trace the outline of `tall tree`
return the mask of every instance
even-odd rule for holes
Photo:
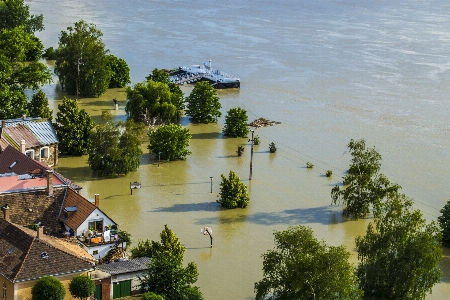
[[[47,276],[39,279],[36,284],[32,287],[31,292],[32,296],[32,300],[63,300],[65,295],[65,290],[63,284],[56,278],[51,276]]]
[[[369,224],[365,236],[356,238],[356,245],[360,262],[357,271],[360,282],[360,286],[364,291],[366,297],[377,299],[425,299],[426,294],[430,293],[433,285],[440,281],[442,272],[439,268],[439,263],[442,257],[441,241],[442,237],[439,228],[435,222],[427,223],[420,211],[412,209],[413,201],[404,195],[397,192],[388,193],[386,200],[375,214],[374,222]]]
[[[188,149],[191,136],[188,129],[184,128],[180,125],[172,124],[159,126],[155,129],[151,128],[149,132],[149,137],[150,143],[148,148],[152,154],[159,155],[161,159],[169,161],[179,159],[185,160],[187,155],[192,154]]]
[[[343,179],[344,188],[340,190],[339,186],[335,186],[331,192],[332,201],[334,204],[342,202],[344,215],[350,216],[356,218],[365,217],[370,211],[370,206],[377,210],[388,193],[396,192],[401,188],[398,184],[393,184],[380,172],[381,162],[381,156],[374,148],[366,148],[365,139],[357,140],[351,139],[348,145],[348,148],[352,157],[351,163],[347,174]]]
[[[440,211],[442,215],[438,217],[438,221],[441,227],[441,232],[443,236],[443,243],[447,245],[450,245],[450,199],[446,204]]]
[[[249,130],[247,123],[248,120],[247,111],[239,107],[235,108],[231,108],[227,113],[225,117],[225,125],[222,131],[225,136],[234,137],[239,137],[243,138],[248,136]]]
[[[87,298],[93,295],[95,291],[95,284],[93,280],[89,277],[85,275],[77,275],[79,276],[74,276],[70,281],[69,286],[69,290],[72,296],[80,299],[83,300],[83,298]]]
[[[77,90],[80,96],[91,97],[97,97],[105,93],[109,85],[112,73],[109,64],[109,60],[108,51],[102,41],[102,32],[93,24],[88,24],[83,20],[76,22],[74,27],[70,26],[67,30],[60,32],[58,54],[55,64],[55,72],[58,76],[62,88],[70,95],[77,95]]]
[[[90,132],[94,126],[94,122],[88,113],[83,108],[80,111],[77,100],[73,100],[64,96],[63,103],[58,105],[58,112],[56,117],[54,126],[59,140],[60,141],[59,148],[62,154],[78,155],[79,156],[87,154],[90,147],[90,140],[89,138]]]
[[[275,240],[275,248],[263,254],[263,279],[255,284],[256,300],[269,299],[291,299],[307,300],[322,299],[361,299],[362,291],[357,288],[358,281],[354,271],[354,267],[348,261],[350,254],[343,246],[336,247],[326,245],[324,241],[318,241],[314,236],[311,228],[303,226],[295,226],[283,231],[274,232]]]
[[[220,184],[220,190],[219,199],[216,201],[224,207],[229,208],[244,208],[248,206],[250,199],[247,190],[247,186],[241,182],[240,178],[236,174],[236,173],[230,170],[228,178],[221,174],[222,181]]]
[[[145,243],[139,242],[138,248],[132,248],[132,253],[133,257],[137,257],[146,256],[151,258],[148,271],[144,276],[140,278],[142,288],[146,287],[151,291],[162,296],[166,299],[177,299],[200,300],[204,298],[198,288],[190,285],[197,281],[198,275],[197,266],[192,262],[188,263],[188,266],[184,269],[183,264],[185,248],[181,243],[177,236],[165,224],[165,229],[160,233],[161,242],[157,242],[153,241]]]
[[[143,124],[136,124],[131,120],[124,122],[114,122],[112,114],[108,111],[102,111],[102,123],[95,126],[90,135],[90,145],[88,162],[92,170],[99,175],[112,175],[127,174],[138,169],[142,152],[140,148],[141,142],[141,136],[143,133]]]
[[[194,88],[188,97],[186,97],[186,115],[190,116],[193,121],[200,123],[208,123],[217,122],[217,118],[221,116],[220,108],[221,109],[220,99],[217,95],[217,92],[211,84],[207,81],[201,81],[196,84]]]
[[[175,99],[168,85],[164,83],[150,80],[142,83],[138,83],[132,87],[127,87],[127,99],[128,101],[125,109],[129,118],[133,119],[136,122],[144,121],[148,124],[163,124],[175,122],[180,118],[181,114],[175,103]]]
[[[125,87],[128,83],[131,83],[130,76],[130,71],[129,67],[124,59],[120,58],[118,58],[111,54],[108,57],[108,65],[112,72],[111,78],[109,84],[109,88],[121,88]]]
[[[29,115],[32,117],[40,117],[44,119],[52,120],[53,116],[53,112],[49,107],[49,103],[45,93],[41,90],[40,90],[36,93],[34,93],[28,107]]]
[[[171,90],[172,96],[172,103],[176,106],[178,110],[183,110],[185,107],[184,98],[184,94],[179,86],[173,82],[170,82],[170,77],[168,72],[163,70],[158,70],[156,67],[149,76],[146,77],[147,81],[151,80],[156,82],[160,82],[168,85],[170,92]]]

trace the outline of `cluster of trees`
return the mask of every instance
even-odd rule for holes
[[[374,220],[368,225],[365,236],[356,237],[356,247],[359,263],[356,269],[348,265],[348,253],[342,248],[334,254],[340,253],[340,258],[333,259],[331,264],[328,258],[333,258],[332,248],[316,241],[312,236],[311,230],[301,226],[275,233],[275,249],[264,254],[264,278],[255,284],[256,299],[263,299],[267,296],[272,296],[277,299],[359,299],[363,297],[369,299],[424,299],[441,277],[442,273],[438,265],[442,257],[442,235],[449,232],[450,201],[441,211],[443,215],[439,218],[440,228],[436,222],[427,223],[420,210],[413,209],[413,200],[400,193],[400,186],[392,183],[379,171],[381,166],[381,155],[373,148],[367,148],[364,140],[351,140],[348,145],[352,158],[349,170],[344,179],[344,189],[337,186],[331,192],[333,203],[342,202],[344,215],[357,219],[373,212]],[[326,253],[325,258],[321,255]]]
[[[142,257],[150,257],[149,269],[145,275],[140,278],[141,288],[146,289],[155,294],[161,296],[165,299],[178,299],[201,300],[203,296],[198,287],[192,285],[197,281],[198,277],[197,267],[194,262],[189,262],[187,267],[183,267],[184,254],[185,250],[177,236],[165,225],[164,230],[160,233],[161,242],[145,240],[145,241],[140,240],[135,248],[131,248],[131,254],[133,258]],[[144,299],[159,299],[157,298],[149,298],[155,295],[147,294]]]
[[[52,276],[48,276],[40,278],[37,282],[32,288],[31,292],[32,296],[32,300],[63,300],[65,296],[66,292],[64,287],[62,283],[56,278]],[[95,285],[92,279],[87,276],[83,275],[79,275],[72,278],[69,284],[69,290],[72,296],[81,300],[86,299],[93,295],[95,291]]]

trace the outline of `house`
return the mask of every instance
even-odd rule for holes
[[[143,292],[140,287],[139,276],[143,276],[148,269],[148,265],[150,261],[150,258],[146,257],[139,258],[114,262],[107,264],[102,264],[97,266],[95,271],[91,273],[91,278],[95,281],[96,287],[96,291],[95,298],[104,300],[109,299],[114,299],[131,295]]]
[[[19,119],[10,119],[1,121],[0,136],[0,151],[3,151],[9,145],[15,148],[31,158],[44,163],[50,166],[54,166],[58,164],[58,144],[59,142],[56,133],[53,128],[51,121],[40,118],[32,118],[24,116]]]
[[[77,243],[96,260],[106,256],[110,250],[119,248],[122,250],[126,248],[126,243],[118,235],[118,225],[99,208],[100,198],[96,194],[94,203],[81,196],[77,185],[58,173],[9,146],[0,155],[0,206],[8,204],[10,221],[15,224],[23,226],[37,224],[44,226],[46,235],[65,237]]]
[[[76,254],[77,249],[70,250],[63,245],[58,241],[58,246],[50,238],[44,235],[42,226],[38,228],[37,232],[25,228],[19,225],[11,223],[8,219],[9,208],[6,206],[1,207],[5,216],[0,220],[0,283],[2,286],[2,299],[15,300],[20,300],[31,299],[31,289],[40,278],[46,276],[53,276],[61,281],[66,290],[66,295],[65,299],[72,299],[68,289],[69,282],[74,276],[82,274],[88,275],[88,273],[94,270],[92,262]]]

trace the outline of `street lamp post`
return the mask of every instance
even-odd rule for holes
[[[160,156],[161,152],[159,152],[158,155],[158,168],[160,165]]]
[[[254,137],[254,130],[251,130],[252,136],[251,141],[250,139],[251,143],[251,151],[250,168],[250,173],[249,180],[253,179],[252,178],[252,165],[253,153]]]
[[[210,176],[211,182],[211,194],[212,192],[212,188],[213,184],[212,179],[213,181],[213,176]]]

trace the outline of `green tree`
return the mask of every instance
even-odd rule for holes
[[[188,263],[186,268],[183,267],[184,254],[185,250],[177,236],[165,224],[165,229],[160,233],[161,242],[157,242],[153,241],[145,243],[145,248],[143,243],[139,241],[139,245],[131,250],[133,257],[137,257],[146,256],[151,258],[149,265],[149,269],[145,275],[140,278],[141,287],[146,288],[155,293],[162,296],[166,299],[178,299],[199,300],[203,299],[202,295],[198,288],[190,286],[197,281],[198,275],[197,266],[192,262]]]
[[[263,254],[263,279],[255,284],[256,300],[269,299],[281,299],[285,300],[296,299],[308,300],[319,299],[361,299],[362,291],[357,288],[358,282],[354,268],[349,262],[350,253],[342,246],[337,247],[326,245],[324,241],[318,241],[314,236],[311,228],[303,226],[290,226],[286,231],[275,231],[275,248]]]
[[[346,175],[343,179],[344,188],[340,190],[339,186],[335,186],[331,191],[332,203],[337,203],[342,202],[344,215],[356,218],[363,217],[369,213],[371,205],[374,209],[378,208],[388,193],[397,192],[401,187],[396,184],[391,184],[387,177],[380,173],[381,161],[381,156],[374,148],[366,148],[364,139],[358,140],[351,140],[347,146],[352,156],[350,167]]]
[[[185,107],[185,103],[184,94],[181,89],[176,83],[170,82],[169,73],[166,71],[155,68],[150,75],[146,77],[147,81],[151,80],[156,82],[160,82],[168,85],[169,89],[172,94],[172,103],[176,106],[178,110],[183,110]]]
[[[140,298],[140,300],[164,300],[164,298],[163,297],[152,292],[147,292],[143,294]]]
[[[141,141],[141,137],[143,133],[143,124],[136,124],[131,120],[125,122],[114,122],[113,117],[109,111],[102,111],[102,123],[95,126],[90,135],[90,143],[88,163],[93,171],[100,175],[112,175],[127,174],[138,169],[140,165],[140,157],[143,151],[140,149]]]
[[[49,103],[45,93],[41,90],[40,90],[36,93],[34,93],[28,107],[29,115],[32,117],[40,117],[45,119],[52,120],[53,116],[53,112],[49,107]]]
[[[247,112],[243,109],[239,107],[235,108],[231,108],[227,113],[225,117],[225,125],[223,129],[224,136],[235,137],[239,137],[243,138],[248,136],[249,130],[247,123],[248,119]]]
[[[442,272],[439,268],[439,263],[442,257],[442,251],[441,246],[442,236],[436,223],[427,224],[420,211],[412,209],[413,201],[404,195],[397,192],[388,193],[386,200],[375,213],[374,222],[369,224],[365,236],[356,238],[356,246],[360,263],[357,272],[360,282],[360,286],[364,291],[366,297],[377,299],[425,299],[426,294],[430,293],[434,284],[440,281]]]
[[[120,58],[118,58],[111,54],[108,57],[108,65],[110,69],[112,72],[111,78],[109,84],[109,88],[122,88],[126,86],[127,84],[131,83],[130,76],[130,71],[129,67],[124,59]]]
[[[132,87],[127,87],[127,103],[125,109],[129,118],[133,119],[136,122],[144,121],[148,124],[162,124],[174,122],[180,119],[181,113],[177,107],[176,98],[177,96],[172,93],[168,85],[164,83],[150,80],[142,83],[138,83]]]
[[[160,154],[160,158],[169,161],[178,159],[185,160],[187,155],[192,154],[188,149],[191,136],[188,129],[184,128],[180,125],[172,124],[159,126],[155,129],[151,128],[149,132],[149,137],[150,143],[148,147],[151,153],[158,155]]]
[[[67,31],[60,32],[58,54],[55,64],[55,72],[58,76],[62,88],[70,95],[77,95],[77,82],[78,84],[78,91],[79,95],[87,97],[97,97],[105,93],[109,85],[112,73],[109,64],[109,60],[108,51],[102,41],[102,32],[96,28],[94,24],[88,24],[83,20],[76,22],[74,27],[70,26]]]
[[[217,122],[217,118],[221,116],[220,108],[221,109],[220,99],[217,95],[217,92],[211,84],[207,81],[201,81],[196,84],[194,88],[188,97],[186,97],[186,115],[189,115],[193,121],[200,123],[210,123]]]
[[[54,126],[59,140],[60,141],[59,148],[62,154],[78,155],[79,156],[87,154],[90,147],[90,140],[89,138],[90,132],[94,126],[94,122],[88,113],[83,109],[79,110],[78,101],[65,97],[63,99],[63,103],[58,105],[58,112],[56,117]]]
[[[43,277],[38,280],[36,284],[32,287],[31,292],[32,296],[32,300],[63,300],[65,295],[65,290],[63,285],[57,278],[50,276],[46,276],[48,277]]]
[[[443,243],[447,245],[450,245],[450,199],[446,204],[440,211],[442,215],[438,217],[438,221],[440,225],[442,230],[441,231],[443,238]]]
[[[76,298],[81,298],[79,299],[83,300],[83,298],[87,298],[93,295],[95,291],[95,284],[93,280],[87,276],[83,275],[77,275],[79,276],[74,276],[71,280],[69,284],[69,290],[72,296]]]
[[[229,176],[227,179],[222,173],[221,175],[222,181],[220,185],[220,190],[219,199],[216,201],[221,204],[221,206],[231,209],[232,208],[244,208],[248,206],[250,199],[247,190],[247,186],[241,182],[239,177],[232,171],[230,170]]]
[[[24,114],[28,114],[28,99],[25,93],[25,89],[31,89],[36,90],[40,86],[51,82],[52,78],[50,71],[45,65],[37,61],[25,63],[27,53],[36,46],[36,40],[33,34],[26,32],[23,25],[18,27],[0,29],[0,119],[16,118]]]

